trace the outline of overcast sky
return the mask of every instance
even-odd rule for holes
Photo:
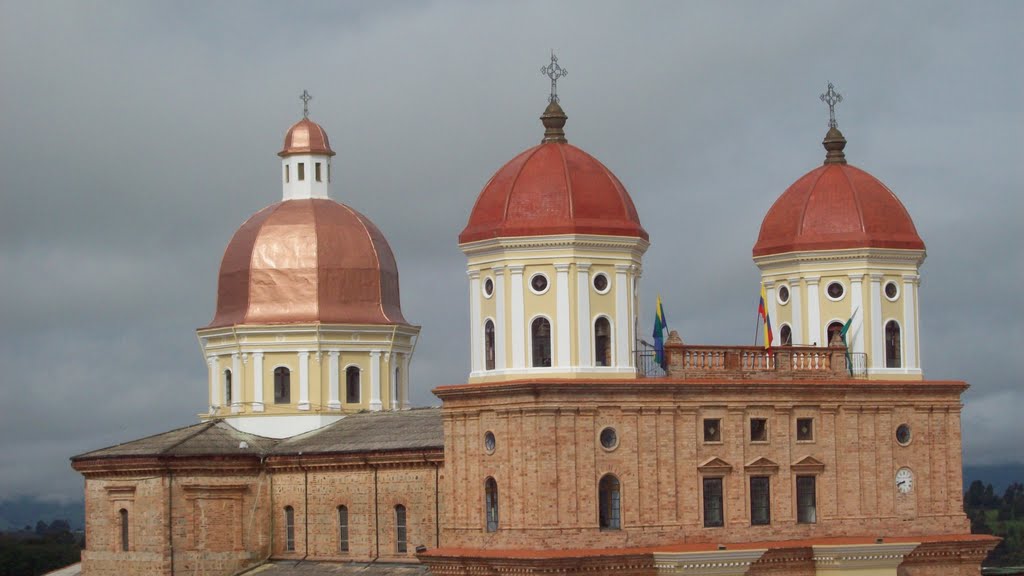
[[[312,93],[311,117],[328,131],[335,151],[333,197],[368,215],[387,236],[399,262],[404,316],[423,327],[413,366],[414,400],[437,405],[431,387],[463,382],[468,372],[468,282],[456,238],[480,189],[503,163],[540,140],[549,82],[539,74],[553,47],[569,74],[559,85],[568,139],[606,163],[630,190],[651,240],[642,282],[642,326],[649,325],[654,294],[661,292],[670,324],[690,343],[750,344],[758,287],[751,252],[764,213],[789,184],[822,161],[828,109],[817,98],[831,80],[845,97],[837,113],[849,161],[883,180],[904,201],[929,249],[921,287],[923,365],[928,378],[966,380],[964,442],[966,463],[1024,462],[1024,392],[1018,355],[1024,348],[1024,265],[1022,133],[1024,2],[534,2],[192,3],[1,1],[0,22],[0,496],[81,497],[82,479],[67,463],[70,455],[192,423],[206,404],[206,368],[193,330],[212,319],[219,261],[230,236],[249,215],[280,198],[278,151],[286,128],[301,117],[303,88]]]

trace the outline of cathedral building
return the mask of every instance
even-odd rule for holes
[[[823,164],[797,179],[768,210],[753,249],[776,339],[773,347],[694,345],[671,333],[660,366],[653,365],[639,334],[639,283],[650,238],[625,186],[604,164],[568,140],[555,82],[563,72],[554,58],[546,70],[553,81],[541,141],[501,166],[480,193],[457,243],[467,258],[470,362],[467,383],[435,388],[442,408],[412,408],[409,401],[410,364],[420,331],[401,311],[398,267],[384,234],[363,214],[330,198],[333,152],[324,129],[305,116],[288,130],[280,153],[282,200],[257,212],[236,231],[223,254],[213,320],[197,332],[208,370],[208,408],[198,424],[76,456],[71,465],[85,477],[87,547],[81,561],[86,576],[161,574],[234,575],[272,560],[402,563],[435,575],[510,574],[976,576],[995,538],[971,535],[962,507],[960,414],[965,382],[922,378],[917,287],[926,247],[897,196],[872,175],[847,163],[844,137],[831,116]]]

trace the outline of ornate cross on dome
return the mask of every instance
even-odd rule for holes
[[[828,105],[830,114],[829,127],[832,128],[837,128],[837,123],[835,117],[835,105],[843,100],[842,95],[834,90],[834,85],[829,81],[827,92],[820,95],[820,100]]]
[[[549,65],[541,67],[542,74],[550,78],[551,82],[551,90],[549,98],[549,102],[555,103],[559,101],[557,94],[557,81],[558,79],[567,75],[567,70],[558,65],[558,60],[552,49],[551,54],[551,61]]]
[[[309,91],[304,90],[300,98],[304,103],[303,114],[304,118],[308,118],[309,112],[308,104],[312,97],[308,92]]]

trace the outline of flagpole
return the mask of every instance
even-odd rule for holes
[[[758,329],[760,324],[760,311],[755,312],[755,334],[753,346],[757,346]]]

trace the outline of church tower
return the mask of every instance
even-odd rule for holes
[[[836,125],[834,106],[842,100],[831,83],[821,99],[830,106],[829,129],[823,142],[827,153],[823,165],[802,176],[779,197],[764,218],[753,254],[768,295],[768,304],[778,344],[827,346],[848,320],[852,319],[847,339],[855,369],[866,372],[870,378],[899,379],[921,379],[918,304],[919,269],[927,253],[907,210],[890,189],[870,174],[847,163],[844,151],[847,141]]]
[[[409,365],[420,328],[405,321],[400,308],[398,269],[392,251],[380,230],[365,216],[346,205],[329,199],[333,156],[326,130],[308,118],[308,93],[303,92],[304,117],[287,131],[281,152],[283,200],[259,211],[240,227],[227,246],[220,267],[216,310],[211,324],[196,331],[209,368],[209,410],[203,418],[223,418],[238,430],[279,439],[315,429],[359,410],[398,410],[409,406]]]
[[[521,379],[525,377],[588,378],[619,378],[635,376],[634,342],[637,312],[637,285],[648,240],[628,192],[610,170],[586,152],[568,143],[564,130],[567,117],[558,100],[556,83],[566,72],[552,54],[551,63],[541,69],[551,80],[549,103],[541,117],[545,130],[541,144],[523,151],[497,171],[480,193],[458,243],[468,259],[467,271],[470,285],[471,382]]]

